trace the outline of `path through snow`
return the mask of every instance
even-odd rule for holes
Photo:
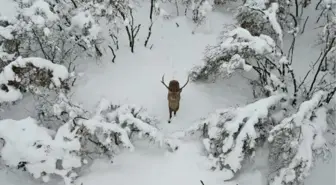
[[[83,183],[85,185],[95,185],[98,178],[101,185],[108,185],[112,183],[115,185],[131,185],[135,184],[152,185],[169,185],[173,184],[178,185],[201,185],[200,180],[209,185],[223,184],[223,178],[221,178],[221,172],[217,172],[205,171],[207,161],[205,158],[200,152],[199,146],[194,143],[189,141],[182,144],[179,150],[175,153],[166,152],[152,148],[149,146],[141,146],[137,145],[139,151],[132,153],[127,152],[115,158],[115,162],[113,165],[109,164],[105,161],[98,161],[92,166],[90,171],[87,176],[85,176],[78,181]],[[232,182],[226,185],[236,185]]]

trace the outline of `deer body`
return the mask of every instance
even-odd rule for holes
[[[171,110],[175,110],[177,111],[179,107],[180,95],[181,94],[177,92],[173,92],[169,91],[168,94],[168,98],[167,96],[169,108],[173,109]]]
[[[180,88],[179,82],[176,80],[172,80],[169,82],[169,86],[167,86],[164,82],[164,75],[163,75],[161,83],[168,89],[168,93],[167,97],[169,110],[169,118],[168,123],[170,123],[172,117],[172,113],[174,113],[174,116],[176,116],[176,112],[179,110],[181,95],[182,89],[186,86],[189,81],[189,77],[186,83]]]

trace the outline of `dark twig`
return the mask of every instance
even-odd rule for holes
[[[333,47],[333,44],[335,40],[335,38],[333,38],[330,43],[329,46],[323,55],[320,61],[320,63],[316,72],[314,76],[313,81],[311,84],[311,85],[307,94],[309,97],[309,95],[311,92],[317,79],[317,77],[319,74],[321,70],[321,68],[325,58],[326,58],[329,52]]]
[[[116,55],[113,48],[109,45],[108,47],[109,47],[111,51],[113,56],[112,61],[114,63],[115,63]]]

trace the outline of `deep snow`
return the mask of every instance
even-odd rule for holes
[[[194,34],[190,34],[194,27],[189,18],[179,17],[172,20],[158,20],[155,24],[151,41],[153,45],[152,51],[142,46],[147,32],[146,24],[143,25],[139,35],[139,41],[135,49],[135,54],[131,54],[126,42],[122,42],[121,48],[117,53],[116,63],[110,63],[111,56],[106,57],[98,63],[82,60],[79,67],[85,74],[78,82],[78,86],[75,90],[73,99],[83,104],[86,108],[90,109],[96,105],[102,97],[117,103],[130,103],[144,106],[154,115],[158,116],[162,121],[160,128],[164,133],[169,134],[189,127],[193,122],[217,109],[246,103],[252,100],[250,88],[243,83],[243,78],[237,75],[228,80],[224,80],[213,84],[200,84],[190,83],[182,93],[181,106],[176,118],[174,118],[171,124],[167,123],[168,116],[167,91],[160,81],[163,74],[167,83],[170,79],[178,79],[181,83],[185,82],[188,71],[195,65],[201,63],[204,49],[207,44],[214,44],[224,23],[230,23],[232,19],[229,13],[214,12],[210,14],[210,21],[208,25],[210,29],[200,30]],[[112,165],[103,160],[96,161],[82,176],[78,181],[85,185],[104,184],[124,185],[141,184],[152,185],[157,184],[164,185],[169,184],[200,185],[200,180],[204,181],[205,185],[229,185],[233,184],[248,185],[262,185],[262,171],[266,168],[264,152],[257,160],[254,168],[248,170],[235,182],[223,182],[223,173],[207,171],[207,159],[202,153],[202,147],[199,142],[185,139],[181,141],[180,149],[174,153],[163,150],[144,142],[135,142],[135,152],[125,152],[121,155],[116,157]],[[313,185],[317,183],[328,185],[335,184],[335,151],[329,164],[319,164],[307,181],[307,185]],[[0,183],[5,185],[36,184],[37,182],[30,179],[27,175],[17,176],[13,172],[0,169]],[[139,22],[148,22],[148,15],[141,11],[136,18]],[[300,53],[306,53],[307,47],[299,48],[298,44],[296,52]],[[5,10],[1,6],[0,13],[10,15],[11,11]],[[305,61],[309,55],[303,55]],[[0,0],[5,3],[11,0]],[[47,184],[54,184],[54,181]]]

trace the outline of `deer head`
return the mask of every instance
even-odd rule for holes
[[[164,74],[162,77],[161,83],[171,92],[179,93],[182,92],[183,88],[187,85],[189,81],[189,76],[186,83],[185,83],[181,88],[178,81],[176,80],[172,80],[169,82],[169,86],[166,85],[164,81]]]

